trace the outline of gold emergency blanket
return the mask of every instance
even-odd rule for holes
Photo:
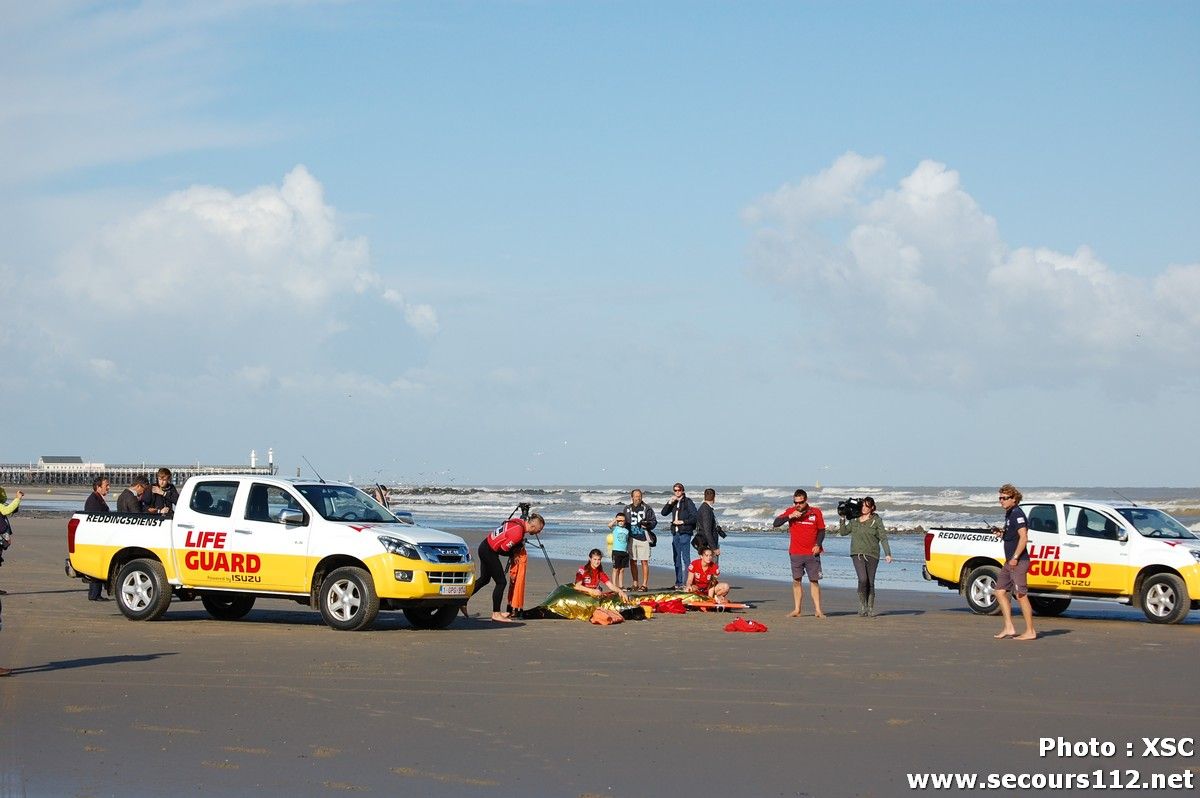
[[[620,612],[629,608],[638,606],[639,602],[646,600],[661,601],[679,599],[686,604],[706,600],[702,595],[681,591],[666,591],[629,594],[630,600],[624,603],[616,593],[606,593],[601,597],[594,597],[576,589],[571,585],[564,585],[553,591],[538,607],[557,617],[589,621],[595,609],[602,607]]]

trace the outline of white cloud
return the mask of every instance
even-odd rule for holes
[[[384,300],[402,309],[406,320],[413,329],[425,336],[432,336],[440,330],[436,312],[433,307],[427,304],[410,304],[405,301],[402,293],[395,289],[389,288],[383,291],[381,295]]]
[[[384,281],[372,268],[366,239],[347,236],[338,226],[335,210],[325,202],[322,185],[302,166],[295,167],[278,186],[263,186],[242,194],[211,186],[195,186],[172,194],[74,246],[64,257],[55,288],[84,308],[101,308],[106,315],[135,313],[143,319],[156,317],[190,322],[206,328],[270,324],[291,333],[333,335],[350,323],[336,312],[335,302],[376,292]],[[382,299],[400,308],[407,323],[426,336],[437,330],[437,315],[431,307],[406,303],[395,288],[381,290]]]
[[[815,311],[805,316],[816,337],[815,349],[833,365],[870,359],[872,372],[921,383],[967,383],[995,370],[997,357],[1028,372],[1047,371],[1062,379],[1096,367],[1156,367],[1181,354],[1195,361],[1200,351],[1200,265],[1172,266],[1150,280],[1116,272],[1085,246],[1070,254],[1042,248],[1011,248],[1001,239],[997,224],[962,186],[958,173],[937,162],[923,161],[894,187],[879,192],[869,183],[882,167],[882,161],[847,152],[825,171],[762,197],[742,213],[751,233],[751,273],[802,292]],[[847,378],[862,373],[861,362],[839,369]]]

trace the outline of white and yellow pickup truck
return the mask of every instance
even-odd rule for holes
[[[1058,615],[1066,610],[1074,598],[1136,604],[1152,623],[1180,623],[1191,609],[1200,609],[1200,538],[1162,510],[1132,505],[1116,506],[1087,501],[1025,501],[1021,506],[1028,520],[1028,549],[1032,560],[1028,576],[1029,595],[1035,614]],[[925,578],[960,592],[973,612],[993,615],[999,610],[993,591],[1003,560],[1003,545],[989,529],[932,529],[925,534]]]
[[[469,547],[461,537],[413,524],[411,516],[395,516],[358,488],[347,484],[249,475],[193,476],[183,486],[173,518],[150,514],[75,514],[67,524],[68,572],[108,583],[121,612],[131,620],[155,620],[167,612],[172,596],[185,601],[199,598],[212,617],[231,620],[245,616],[259,597],[291,599],[318,609],[327,625],[339,630],[368,629],[380,610],[402,610],[414,627],[443,628],[451,624],[470,595],[475,578]]]

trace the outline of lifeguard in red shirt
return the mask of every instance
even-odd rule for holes
[[[723,604],[730,589],[728,583],[718,582],[719,572],[719,565],[715,562],[713,549],[706,547],[702,551],[699,559],[692,561],[687,571],[686,590],[708,597],[719,604]]]
[[[592,549],[589,554],[589,562],[577,570],[574,585],[575,589],[594,597],[602,596],[606,592],[616,592],[624,601],[628,601],[628,594],[623,589],[613,586],[602,565],[603,553],[598,549]]]
[[[802,578],[806,573],[811,584],[816,618],[826,618],[821,608],[819,581],[821,577],[821,556],[826,530],[822,510],[808,504],[806,491],[798,488],[794,493],[793,506],[780,513],[772,523],[775,528],[787,523],[790,535],[789,551],[793,581],[794,608],[788,617],[800,617],[802,609],[803,597]]]

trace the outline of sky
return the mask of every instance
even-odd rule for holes
[[[1200,486],[1200,49],[1200,6],[1194,3],[592,2],[21,2],[0,0],[0,348],[3,366],[1,462],[24,463],[52,453],[108,463],[240,463],[271,448],[283,474],[311,461],[327,478],[446,484],[985,485]]]

